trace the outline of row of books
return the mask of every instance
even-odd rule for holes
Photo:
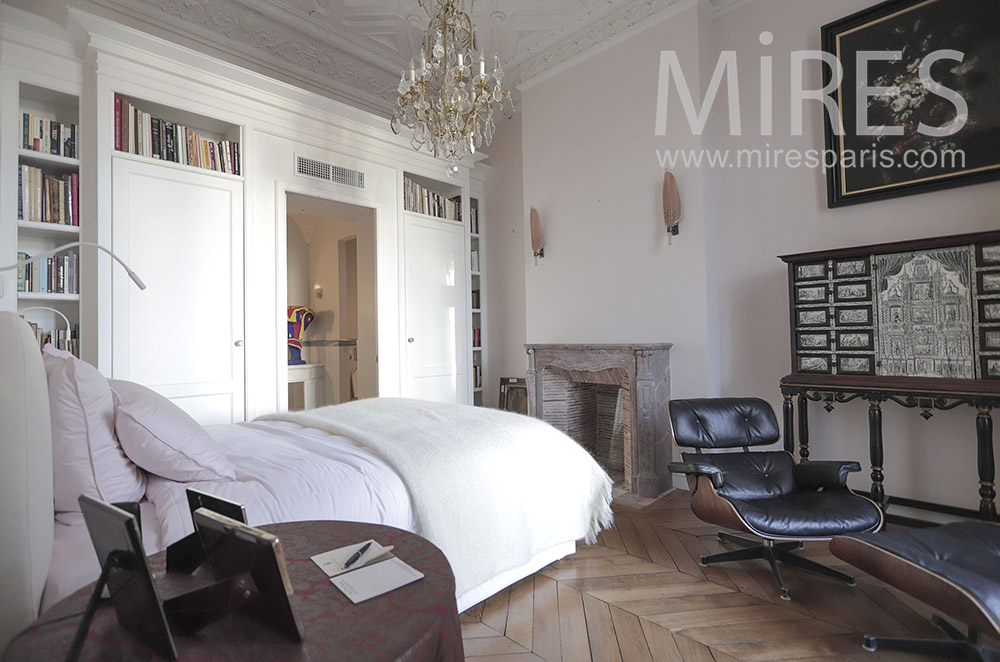
[[[42,329],[38,324],[26,320],[33,332],[41,350],[45,345],[52,344],[59,349],[71,352],[74,356],[79,357],[79,326],[75,324],[71,334],[69,329],[59,329],[51,331]]]
[[[473,309],[481,309],[481,294],[480,290],[471,290],[471,304]]]
[[[79,271],[78,256],[72,249],[66,253],[40,260],[25,266],[18,267],[17,274],[17,288],[19,292],[33,293],[78,294],[78,285]],[[18,252],[18,263],[31,257],[24,252]]]
[[[471,269],[474,274],[480,272],[480,263],[479,250],[474,248],[471,252]]]
[[[79,226],[79,177],[78,173],[66,174],[61,177],[46,174],[39,168],[21,164],[18,174],[18,219],[23,220]]]
[[[473,207],[469,210],[470,222],[470,232],[477,235],[480,233],[479,226],[478,213],[478,209]]]
[[[22,113],[22,149],[77,159],[78,125],[61,123],[49,118],[39,117],[31,113]]]
[[[116,93],[115,98],[115,149],[124,152],[225,173],[241,175],[240,146],[236,141],[215,141],[202,137],[195,129],[154,117],[134,106],[131,102]]]
[[[483,388],[483,371],[481,365],[473,365],[473,388]]]
[[[456,221],[461,221],[461,200],[460,196],[448,199],[408,178],[404,178],[404,210]]]
[[[481,332],[481,328],[472,328],[472,347],[482,347],[481,340],[482,342]]]

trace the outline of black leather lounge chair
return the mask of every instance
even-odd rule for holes
[[[762,543],[719,531],[720,540],[741,546],[739,550],[701,557],[701,564],[763,558],[769,562],[780,587],[782,599],[791,598],[782,578],[777,560],[855,585],[854,577],[792,553],[806,540],[827,540],[846,533],[878,531],[884,522],[882,512],[874,502],[851,491],[846,485],[847,473],[861,470],[858,462],[814,461],[797,464],[786,450],[750,452],[749,447],[771,445],[779,440],[780,434],[774,413],[769,404],[758,398],[672,400],[668,406],[674,440],[677,445],[696,451],[682,453],[683,463],[670,463],[671,472],[686,474],[692,492],[691,505],[694,514],[704,521],[758,536]],[[703,452],[742,447],[742,452],[712,453]]]
[[[982,644],[980,634],[1000,639],[1000,525],[983,522],[963,522],[932,528],[852,535],[835,538],[829,543],[832,554],[968,625],[968,634],[964,634],[936,613],[931,622],[947,634],[952,640],[911,639],[865,636],[863,646],[869,650],[887,650],[933,655],[946,658],[988,662],[1000,660],[1000,651]]]

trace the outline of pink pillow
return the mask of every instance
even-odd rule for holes
[[[127,458],[115,438],[114,425],[115,414],[111,391],[106,379],[92,366],[66,352],[46,346],[42,355],[47,375],[53,440],[54,506],[56,511],[79,511],[78,498],[82,493],[108,502],[137,501],[143,497],[145,490],[145,478],[140,469]]]
[[[224,451],[193,418],[165,397],[142,385],[122,380],[109,380],[116,407],[115,429],[122,447],[130,459],[148,472],[179,482],[188,482],[206,480],[236,480],[235,470]]]

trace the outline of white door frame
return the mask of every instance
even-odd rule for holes
[[[275,180],[275,280],[278,305],[275,312],[277,337],[287,339],[287,193],[297,194],[327,201],[354,205],[372,210],[375,218],[376,270],[376,289],[378,300],[378,331],[376,341],[379,395],[397,395],[400,381],[400,367],[396,362],[379,360],[387,343],[386,330],[386,317],[384,313],[383,296],[385,284],[383,262],[385,256],[382,248],[383,224],[395,219],[395,214],[390,215],[389,207],[381,202],[362,195],[353,195],[347,191],[334,191],[321,184],[311,186],[305,182]],[[279,411],[286,411],[288,407],[287,355],[277,350],[276,357],[277,389],[277,402]],[[394,327],[393,332],[399,333]]]

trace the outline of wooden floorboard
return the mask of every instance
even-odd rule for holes
[[[804,660],[811,662],[922,662],[931,658],[890,653],[869,653],[861,648],[862,635],[942,638],[942,634],[928,623],[931,609],[902,592],[860,572],[832,556],[825,543],[808,544],[799,554],[857,576],[857,587],[784,565],[780,566],[793,600],[782,600],[769,565],[762,560],[701,566],[699,557],[733,549],[731,544],[718,541],[716,528],[705,525],[691,513],[686,491],[674,491],[641,510],[616,506],[616,525],[600,534],[597,545],[578,544],[576,553],[552,564],[461,614],[466,659],[480,662],[768,662]]]

